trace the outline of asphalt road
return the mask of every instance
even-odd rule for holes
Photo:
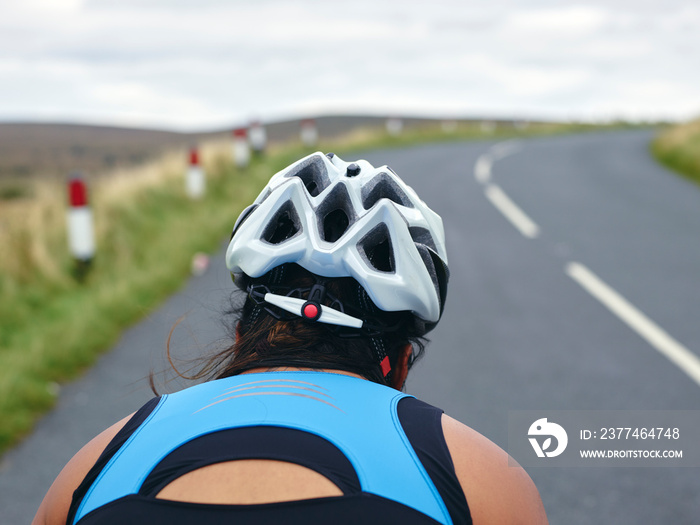
[[[430,145],[401,150],[377,151],[361,156],[376,164],[390,164],[443,218],[446,227],[451,278],[446,314],[433,334],[425,358],[409,375],[408,392],[435,404],[507,449],[508,411],[529,409],[548,410],[696,410],[700,405],[700,385],[694,377],[693,359],[700,350],[700,241],[700,189],[656,165],[647,153],[651,131],[624,131],[523,140],[505,145],[487,142]],[[57,409],[41,421],[33,435],[3,458],[0,468],[0,506],[3,525],[27,523],[60,467],[92,435],[134,410],[151,395],[145,377],[151,368],[164,369],[164,343],[175,320],[188,314],[175,331],[173,347],[176,355],[191,355],[225,343],[218,319],[231,287],[220,253],[207,274],[192,279],[184,289],[141,323],[126,331],[118,345],[81,379],[62,389]],[[700,522],[700,476],[697,468],[564,468],[545,467],[528,469],[542,496],[551,524],[613,523],[618,524],[657,523],[694,524]],[[572,276],[572,262],[587,269],[644,315],[642,328],[611,310]],[[675,349],[675,363],[662,352],[666,343]],[[650,343],[654,329],[663,331],[667,339]],[[176,390],[184,384],[174,381],[165,390]],[[503,203],[503,194],[522,216]]]

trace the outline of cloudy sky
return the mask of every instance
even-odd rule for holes
[[[0,121],[68,121],[197,130],[228,126],[257,116],[265,120],[333,112],[602,119],[619,117],[637,119],[686,119],[700,115],[700,0],[616,0],[577,2],[542,0],[399,0],[0,0]]]

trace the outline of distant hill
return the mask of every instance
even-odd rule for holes
[[[90,174],[117,167],[139,164],[157,156],[164,151],[179,148],[185,149],[190,145],[206,139],[229,136],[230,130],[218,130],[200,133],[181,133],[150,129],[140,129],[72,124],[38,123],[0,123],[0,178],[24,178],[30,176],[64,176],[74,171],[79,171]],[[322,138],[335,137],[358,127],[384,127],[385,118],[373,116],[325,116],[316,118],[319,133]],[[269,123],[265,125],[270,142],[278,142],[299,137],[300,119]],[[403,120],[406,127],[436,120],[408,118]]]
[[[0,125],[0,177],[23,177],[37,175],[61,175],[75,171],[94,172],[121,166],[138,164],[156,156],[164,150],[187,146],[198,136],[164,131],[70,124],[8,123]]]

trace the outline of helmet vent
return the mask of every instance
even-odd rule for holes
[[[282,205],[273,218],[268,224],[263,233],[262,238],[270,244],[279,244],[296,235],[301,229],[299,216],[290,200]]]
[[[358,248],[367,263],[377,271],[392,273],[395,271],[395,264],[393,250],[391,243],[387,226],[384,223],[380,224],[363,237],[358,244]]]
[[[381,199],[388,199],[400,205],[407,207],[412,208],[413,204],[409,198],[396,182],[386,173],[382,172],[371,180],[363,187],[362,192],[363,207],[367,210],[373,206]]]
[[[424,228],[418,227],[409,227],[409,232],[414,243],[426,246],[430,248],[437,253],[438,251],[436,245],[432,236],[428,230]]]
[[[296,171],[291,171],[285,176],[290,177],[296,176],[301,179],[308,193],[313,197],[319,195],[330,183],[324,161],[320,156],[313,156],[305,162],[298,166]]]
[[[436,292],[440,302],[440,311],[443,312],[447,291],[447,285],[449,278],[449,271],[447,266],[437,253],[424,245],[418,245],[417,248],[419,253],[435,287]]]
[[[336,209],[325,215],[323,222],[323,239],[329,242],[336,242],[345,232],[349,225],[349,220],[345,211],[341,209]]]
[[[331,242],[336,242],[346,232],[349,227],[356,219],[351,203],[347,188],[344,184],[336,184],[316,210],[316,214],[319,219],[319,231],[324,241]]]

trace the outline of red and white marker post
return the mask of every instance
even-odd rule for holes
[[[250,162],[251,153],[250,152],[250,148],[247,137],[247,129],[244,127],[234,129],[233,134],[233,155],[235,164],[240,168],[244,168],[248,166]]]
[[[254,119],[249,126],[248,137],[251,148],[254,155],[263,155],[267,146],[267,136],[265,128],[260,121]]]
[[[87,189],[84,179],[78,175],[74,175],[69,179],[68,186],[69,208],[67,214],[68,242],[70,252],[76,262],[77,275],[79,279],[83,279],[95,255],[96,249],[92,211],[89,207]]]
[[[397,136],[401,134],[403,129],[403,120],[398,117],[391,117],[386,120],[386,129],[388,133],[392,136]]]
[[[317,144],[318,140],[318,132],[315,119],[305,119],[301,121],[300,137],[303,144],[308,147],[313,147]]]
[[[199,153],[197,147],[191,147],[189,154],[189,164],[186,175],[186,192],[189,198],[193,199],[199,199],[203,197],[205,192],[205,174],[200,164]]]

